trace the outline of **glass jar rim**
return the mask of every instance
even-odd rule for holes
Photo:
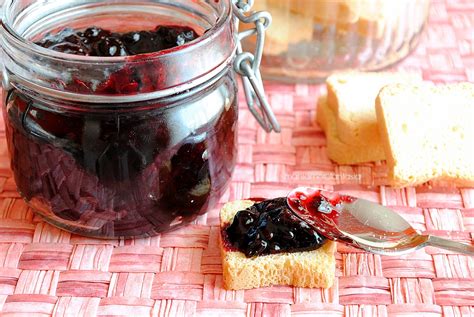
[[[55,51],[41,46],[32,41],[27,39],[13,29],[8,18],[7,12],[9,3],[11,5],[15,0],[6,0],[4,4],[0,6],[1,13],[0,16],[0,27],[4,29],[11,40],[13,40],[24,49],[38,55],[59,60],[63,60],[86,63],[95,62],[99,63],[102,62],[110,64],[117,63],[136,63],[154,59],[158,59],[164,55],[171,56],[185,52],[195,47],[211,41],[217,32],[221,29],[225,27],[226,23],[229,23],[232,16],[232,11],[231,0],[225,0],[228,4],[226,10],[221,13],[216,22],[209,30],[194,40],[177,47],[163,50],[157,52],[127,56],[106,57],[86,56]]]
[[[158,99],[186,91],[199,86],[217,76],[221,76],[224,70],[229,68],[236,53],[238,39],[235,33],[232,0],[221,0],[219,8],[213,7],[215,14],[209,24],[209,29],[193,41],[181,46],[159,52],[121,57],[101,57],[83,56],[58,52],[39,46],[12,28],[12,18],[3,19],[0,25],[0,52],[4,57],[0,62],[3,74],[4,85],[21,86],[40,94],[64,100],[91,103],[123,103]],[[93,85],[106,79],[93,75],[102,70],[102,74],[110,74],[119,71],[126,65],[131,69],[145,68],[148,64],[154,67],[162,67],[163,71],[159,71],[152,90],[127,92],[123,93],[96,93],[94,89],[85,92],[75,90],[67,86],[57,86],[58,81],[67,82],[73,79],[89,82]],[[108,2],[100,0],[91,5],[102,6],[103,13],[114,9],[109,6],[104,6]],[[191,12],[189,7],[181,7],[164,2],[172,12],[174,8]],[[14,5],[16,0],[8,0],[3,9],[5,14],[9,7]],[[134,1],[123,1],[123,3],[111,3],[117,5],[135,5]],[[90,9],[91,2],[86,2],[83,8]],[[199,63],[195,63],[189,56],[199,58]],[[71,7],[74,10],[84,5],[79,2],[79,6]],[[57,12],[67,9],[60,6]]]

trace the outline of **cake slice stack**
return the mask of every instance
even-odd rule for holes
[[[384,160],[385,153],[381,143],[375,109],[375,101],[380,90],[387,84],[405,82],[421,82],[419,76],[410,74],[390,73],[375,73],[350,72],[335,74],[326,79],[328,95],[320,99],[318,105],[317,120],[327,135],[327,146],[329,158],[339,164],[356,164]]]
[[[474,184],[474,83],[464,83],[436,86],[424,82],[416,75],[393,73],[372,73],[350,72],[332,75],[327,80],[328,95],[320,98],[317,110],[317,122],[326,133],[328,157],[335,162],[347,165],[386,160],[389,174],[388,184],[396,187],[415,186],[431,180],[446,180],[462,186],[470,186]]]

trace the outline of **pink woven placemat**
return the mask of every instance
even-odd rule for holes
[[[18,196],[12,177],[3,130],[0,134],[0,314],[4,316],[22,314],[30,316],[86,316],[105,315],[152,316],[411,316],[474,316],[474,258],[430,248],[402,257],[386,257],[368,254],[340,245],[337,255],[337,278],[334,287],[327,290],[284,287],[274,287],[243,291],[225,291],[222,287],[221,264],[218,242],[218,209],[213,210],[185,229],[145,239],[103,241],[80,237],[57,229],[39,220]],[[221,202],[249,197],[273,197],[286,194],[292,187],[307,184],[325,186],[391,206],[407,218],[419,230],[471,243],[474,237],[474,188],[449,188],[449,184],[435,183],[418,188],[395,189],[382,186],[386,171],[383,164],[368,164],[356,166],[335,166],[326,157],[324,133],[313,122],[316,100],[325,88],[320,86],[269,84],[266,90],[283,128],[282,134],[267,134],[260,129],[242,103],[238,163],[233,182]],[[397,67],[421,72],[425,79],[440,82],[474,80],[474,2],[470,0],[433,0],[430,25],[417,51]]]

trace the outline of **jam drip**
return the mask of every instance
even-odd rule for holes
[[[88,28],[84,31],[77,31],[71,28],[67,28],[54,35],[49,35],[40,41],[36,42],[37,45],[56,51],[70,54],[90,56],[110,57],[117,56],[128,56],[156,52],[180,46],[192,41],[198,37],[195,31],[189,27],[175,26],[163,26],[159,25],[154,30],[123,33],[116,33],[103,29],[95,27]]]
[[[326,239],[322,236],[305,222],[293,214],[286,203],[286,198],[275,198],[277,199],[267,200],[255,204],[249,208],[238,212],[235,216],[233,221],[225,230],[227,243],[232,247],[242,252],[248,257],[271,254],[286,252],[307,251],[317,249],[323,245]]]

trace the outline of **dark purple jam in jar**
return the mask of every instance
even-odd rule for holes
[[[90,27],[83,31],[67,28],[56,34],[49,35],[36,43],[41,46],[47,48],[60,52],[78,55],[107,57],[120,56],[127,56],[157,52],[186,44],[188,42],[195,40],[198,36],[192,28],[179,26],[170,26],[160,25],[152,30],[145,30],[122,33],[112,32],[108,30],[96,27]]]
[[[4,112],[8,142],[13,170],[18,190],[32,208],[48,222],[75,233],[96,237],[112,238],[116,237],[149,236],[176,228],[190,222],[213,206],[219,199],[228,184],[235,164],[237,111],[236,84],[230,60],[219,60],[225,53],[213,53],[209,47],[219,51],[226,45],[236,45],[227,33],[232,26],[221,25],[222,29],[196,30],[190,26],[168,24],[149,29],[137,29],[120,33],[104,27],[66,28],[44,34],[35,40],[36,62],[50,63],[51,72],[58,76],[48,76],[46,69],[36,79],[48,82],[40,90],[20,80],[14,81],[4,93]],[[215,37],[203,36],[205,31]]]

